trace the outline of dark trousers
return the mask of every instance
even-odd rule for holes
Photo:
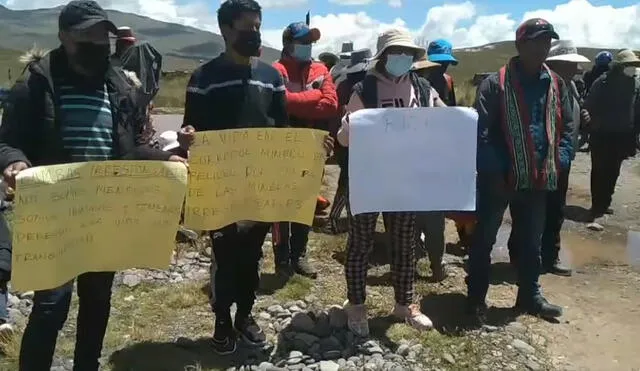
[[[532,297],[539,294],[540,246],[545,220],[547,191],[506,191],[503,174],[479,174],[477,184],[477,223],[468,262],[468,296],[470,300],[480,303],[485,301],[489,285],[491,261],[491,252],[496,240],[497,233],[502,223],[505,210],[509,206],[512,218],[512,227],[515,238],[514,243],[519,259],[518,269],[519,296]]]
[[[77,279],[77,290],[79,301],[76,330],[76,343],[74,355],[74,371],[97,371],[110,311],[111,290],[114,276],[114,272],[92,272],[80,275]],[[67,319],[73,290],[73,281],[57,288],[35,292],[34,303],[30,317],[22,338],[19,360],[19,371],[45,371],[50,369],[52,362],[58,334]]]
[[[445,250],[445,217],[443,212],[437,211],[430,211],[428,212],[420,212],[416,213],[416,221],[415,225],[416,243],[416,248],[423,248],[428,254],[430,262],[432,268],[439,267],[442,263]],[[423,232],[425,235],[425,242],[423,245],[420,237]],[[421,258],[425,254],[422,252],[416,252],[417,257]]]
[[[627,158],[635,153],[635,135],[631,133],[627,134],[613,134],[593,133],[590,138],[590,149],[592,166],[591,173],[591,187],[592,211],[597,214],[604,214],[607,209],[611,206],[612,198],[623,161]]]
[[[283,264],[294,263],[306,256],[307,249],[308,237],[311,227],[307,225],[293,222],[281,222],[273,224],[273,231],[272,235],[274,243],[273,244],[275,260],[276,264]]]
[[[559,253],[561,246],[561,231],[565,218],[564,210],[566,205],[566,197],[568,189],[570,170],[560,172],[558,180],[558,187],[556,191],[548,192],[546,199],[546,214],[544,231],[541,240],[541,261],[543,266],[550,266],[556,263],[559,257]],[[508,242],[509,254],[513,263],[517,262],[517,248],[514,246],[517,239],[512,230]]]
[[[346,231],[340,229],[339,224],[340,217],[345,209],[347,209],[347,222],[350,215],[348,200],[348,167],[344,166],[340,166],[340,173],[338,183],[331,210],[329,214],[329,219],[333,233],[341,233]]]
[[[216,315],[229,315],[231,304],[236,303],[238,315],[246,315],[250,313],[254,304],[259,283],[259,263],[262,256],[262,246],[270,227],[269,223],[246,221],[241,221],[211,232],[213,250],[217,267],[214,279],[211,283],[215,291],[215,301],[212,308]]]

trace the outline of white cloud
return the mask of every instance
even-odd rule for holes
[[[402,7],[402,0],[388,0],[388,4],[389,6],[394,8],[398,8]]]
[[[521,21],[538,15],[552,22],[562,38],[574,40],[579,46],[606,47],[629,47],[640,48],[640,3],[618,8],[607,5],[595,6],[587,0],[571,0],[552,9],[538,9],[527,12],[521,17],[500,13],[491,13],[488,8],[480,8],[474,2],[468,1],[432,7],[426,12],[424,24],[411,30],[418,41],[423,42],[442,37],[450,39],[455,47],[465,47],[476,46],[492,42],[513,39],[515,29]],[[371,17],[364,12],[346,13],[317,15],[311,18],[312,25],[322,30],[322,38],[315,48],[315,54],[327,50],[338,51],[342,42],[353,41],[355,48],[369,47],[375,49],[377,34],[392,27],[408,29],[407,25],[401,18],[385,22]],[[209,0],[192,0],[186,5],[177,0],[97,0],[105,7],[139,14],[153,18],[192,26],[213,31],[217,31],[217,22]],[[9,8],[20,9],[51,7],[64,4],[67,0],[3,0]],[[308,0],[261,0],[264,8],[297,6],[313,3]],[[282,29],[266,29],[262,38],[271,46],[281,47]],[[343,5],[368,3],[374,0],[329,0]],[[386,0],[389,6],[401,5],[401,0]],[[263,17],[270,17],[268,9]]]

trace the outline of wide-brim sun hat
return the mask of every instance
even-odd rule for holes
[[[343,70],[344,73],[349,74],[354,73],[361,72],[369,68],[372,57],[371,49],[365,48],[366,49],[361,49],[351,52],[350,64]]]
[[[411,69],[414,71],[417,71],[436,67],[441,66],[441,64],[431,61],[425,58],[416,62],[414,62]]]
[[[625,67],[640,67],[640,59],[632,50],[628,49],[623,49],[617,53],[614,57],[613,61],[610,63],[613,65],[619,65]]]
[[[589,63],[590,61],[588,58],[582,55],[578,54],[565,54],[563,55],[553,56],[546,59],[547,62],[554,61],[563,61],[567,62],[584,63]]]
[[[420,60],[424,58],[426,54],[426,50],[415,43],[410,33],[406,31],[398,29],[390,29],[379,35],[377,42],[377,52],[372,58],[373,61],[378,60],[387,49],[394,46],[407,48],[416,51],[415,59]]]

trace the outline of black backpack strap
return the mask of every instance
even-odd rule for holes
[[[362,101],[365,108],[378,108],[377,84],[377,80],[375,76],[367,74],[363,80],[354,85],[353,92],[357,93]]]
[[[429,82],[425,78],[421,77],[415,73],[411,71],[410,76],[412,84],[417,90],[419,94],[420,107],[428,107],[431,93],[431,86]]]

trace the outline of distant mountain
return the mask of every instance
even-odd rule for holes
[[[117,25],[132,27],[138,39],[149,42],[165,55],[164,70],[181,69],[193,69],[201,59],[209,59],[218,55],[224,48],[224,42],[221,35],[177,24],[164,22],[133,14],[108,9],[110,19]],[[18,50],[26,50],[36,45],[42,48],[53,48],[59,45],[57,33],[58,27],[58,17],[61,7],[47,9],[25,10],[12,10],[0,5],[0,49]],[[265,47],[261,58],[268,62],[273,62],[279,57],[280,51],[271,48]]]

